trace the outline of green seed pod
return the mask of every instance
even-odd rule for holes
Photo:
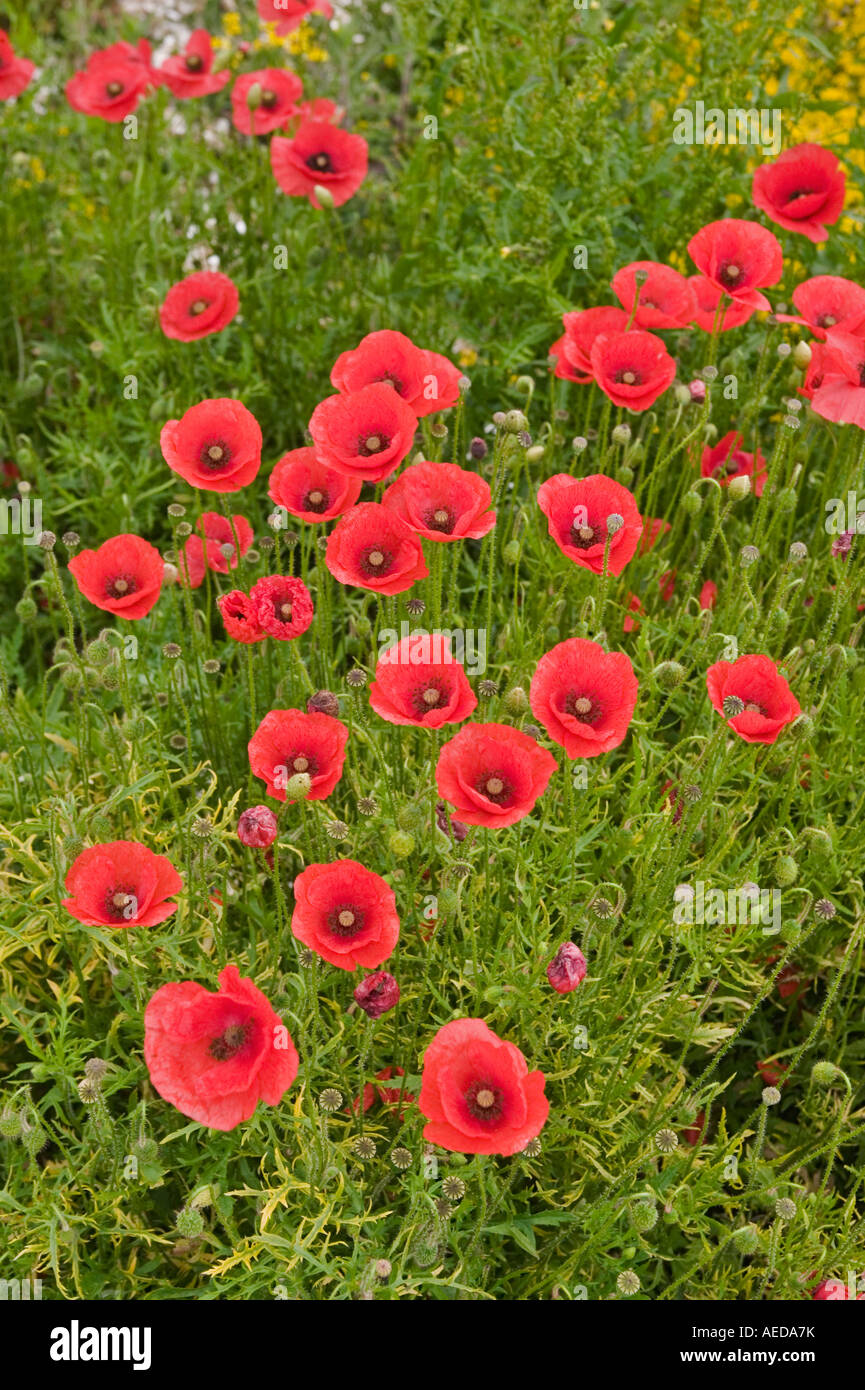
[[[623,486],[630,487],[633,483],[635,474],[633,468],[627,465],[621,465],[616,472],[616,478]]]
[[[793,722],[791,726],[791,731],[795,736],[803,738],[808,738],[813,735],[815,727],[813,719],[806,714],[800,714]]]
[[[110,659],[111,653],[111,648],[108,642],[101,638],[97,638],[90,642],[86,648],[86,656],[88,661],[96,666],[102,666]]]
[[[10,1108],[4,1108],[0,1115],[0,1138],[15,1139],[20,1137],[22,1132],[21,1115]]]
[[[60,678],[61,683],[66,689],[74,691],[80,689],[84,683],[84,678],[79,667],[72,665],[66,665],[61,669]]]
[[[753,1254],[759,1246],[759,1233],[756,1227],[749,1224],[734,1231],[733,1242],[741,1254]]]
[[[117,666],[109,666],[102,672],[101,677],[103,687],[107,690],[114,691],[118,690],[120,686],[120,674]]]
[[[502,555],[505,562],[510,565],[516,564],[520,557],[521,551],[520,541],[513,539],[503,547]]]
[[[394,830],[391,834],[388,841],[389,848],[394,855],[399,858],[407,858],[412,854],[415,848],[415,840],[412,835],[399,830]]]
[[[826,1060],[820,1060],[813,1066],[811,1076],[815,1084],[822,1087],[832,1086],[843,1074],[836,1065]]]
[[[687,515],[693,517],[699,514],[703,506],[703,498],[701,494],[694,490],[687,492],[682,500],[683,507]]]
[[[679,663],[675,661],[666,661],[661,663],[654,669],[653,674],[659,686],[666,690],[672,690],[679,686],[685,678],[686,674],[685,668]]]
[[[788,887],[795,883],[799,876],[799,867],[796,860],[790,855],[781,855],[777,861],[775,867],[775,882],[780,887]]]
[[[34,600],[28,596],[24,596],[18,602],[15,607],[15,613],[21,622],[29,623],[37,616],[38,608]]]

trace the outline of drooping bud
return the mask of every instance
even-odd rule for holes
[[[353,997],[361,1009],[372,1019],[376,1019],[397,1005],[400,997],[400,991],[398,983],[393,975],[386,971],[377,971],[363,979],[355,989]]]
[[[572,992],[582,983],[587,971],[587,962],[581,950],[571,941],[562,944],[551,962],[547,966],[546,973],[550,984],[555,991],[561,994]]]
[[[339,702],[337,696],[328,690],[320,690],[309,697],[307,701],[307,712],[312,713],[322,713],[335,717],[339,716]]]

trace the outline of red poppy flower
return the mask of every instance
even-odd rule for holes
[[[661,597],[664,602],[669,602],[673,597],[675,590],[675,583],[677,571],[675,569],[664,572],[659,578],[658,583]]]
[[[176,911],[177,903],[168,899],[182,890],[183,881],[168,859],[137,842],[120,840],[96,845],[81,852],[70,867],[64,881],[69,897],[62,904],[77,920],[88,925],[123,928],[154,925],[166,919]]]
[[[296,1078],[300,1059],[289,1033],[263,993],[232,964],[219,973],[219,991],[211,992],[193,981],[172,982],[158,989],[146,1006],[144,1055],[154,1090],[182,1114],[214,1129],[228,1131],[252,1116],[259,1101],[276,1106]]]
[[[652,550],[663,534],[671,530],[670,524],[662,518],[645,518],[638,549],[640,555],[645,554]]]
[[[238,838],[245,846],[260,849],[268,849],[278,837],[278,822],[273,812],[266,806],[259,805],[243,811],[239,817],[237,829]]]
[[[428,576],[421,543],[413,531],[390,509],[375,503],[362,503],[355,506],[340,519],[327,540],[326,565],[335,578],[344,584],[352,584],[381,593],[394,594],[407,590],[418,580]]]
[[[844,277],[829,275],[817,275],[799,284],[793,292],[792,300],[801,317],[776,313],[778,321],[807,324],[818,339],[825,340],[829,330],[836,329],[841,332],[861,336],[865,320],[865,289]]]
[[[615,404],[636,412],[645,411],[669,387],[675,377],[676,365],[663,343],[652,334],[640,329],[616,334],[600,334],[595,340],[591,350],[591,361],[594,378],[600,388]]]
[[[688,244],[688,252],[700,271],[720,290],[738,302],[753,310],[768,310],[772,307],[759,289],[777,283],[783,272],[783,255],[781,245],[773,234],[758,224],[740,219],[728,218],[708,224],[699,230]]]
[[[217,598],[217,604],[225,626],[227,634],[235,640],[245,644],[251,644],[264,640],[267,634],[259,626],[250,597],[241,590],[233,590]]]
[[[830,328],[820,360],[822,376],[818,385],[812,385],[811,405],[817,415],[837,423],[853,423],[865,429],[865,339]]]
[[[394,1087],[377,1087],[370,1083],[364,1085],[362,1105],[364,1114],[368,1111],[377,1098],[382,1105],[396,1106],[400,1111],[398,1117],[401,1124],[405,1116],[401,1112],[407,1109],[416,1100],[415,1093],[402,1084]],[[388,1066],[376,1073],[376,1080],[388,1080],[404,1077],[404,1068],[397,1066]],[[356,1114],[361,1110],[361,1097],[357,1096],[352,1103],[351,1110]]]
[[[270,153],[272,171],[278,185],[287,195],[308,197],[314,208],[322,207],[315,193],[316,186],[325,188],[333,199],[334,206],[341,206],[355,194],[366,176],[368,165],[368,146],[362,136],[348,132],[328,121],[302,121],[292,138],[275,136],[271,142]]]
[[[549,351],[558,358],[555,374],[586,385],[594,379],[594,371],[591,359],[592,346],[599,335],[625,332],[629,315],[616,306],[597,306],[585,310],[569,312],[563,315],[564,335]]]
[[[587,962],[581,950],[571,941],[562,944],[553,959],[547,967],[546,972],[550,984],[557,993],[569,993],[576,989],[582,982],[587,972]]]
[[[353,997],[359,1006],[368,1017],[376,1019],[397,1005],[400,997],[400,991],[398,983],[394,976],[386,971],[377,971],[363,979],[353,992]]]
[[[8,100],[19,96],[29,84],[35,69],[35,64],[30,60],[17,57],[7,33],[0,29],[0,100]]]
[[[417,427],[417,417],[412,409],[391,386],[376,382],[349,394],[338,394],[325,398],[314,410],[309,426],[317,457],[325,464],[365,481],[380,482],[395,470],[412,448]]]
[[[747,742],[774,743],[782,730],[801,713],[800,705],[773,661],[765,655],[743,655],[734,662],[718,661],[707,671],[707,689],[712,706],[728,721],[730,727]],[[737,714],[730,715],[728,711],[732,700],[745,707]]]
[[[120,42],[90,55],[84,70],[75,74],[66,85],[65,92],[70,105],[77,111],[112,122],[119,122],[135,110],[141,97],[150,86],[158,85],[162,78],[150,65],[150,45],[142,38],[136,47],[126,42]]]
[[[681,1132],[681,1137],[684,1142],[692,1147],[702,1144],[705,1136],[706,1118],[705,1110],[701,1110],[695,1118],[693,1124],[689,1126]]]
[[[835,1278],[827,1278],[820,1282],[814,1289],[811,1296],[812,1300],[823,1301],[842,1301],[849,1300],[849,1291],[847,1286],[842,1280]]]
[[[480,1018],[457,1019],[440,1028],[424,1054],[419,1108],[427,1120],[423,1133],[426,1140],[454,1152],[511,1155],[520,1151],[539,1134],[548,1116],[549,1104],[544,1094],[545,1076],[539,1071],[529,1072],[524,1055],[515,1045],[498,1037]]]
[[[99,608],[133,620],[141,619],[152,609],[159,597],[165,573],[164,561],[155,547],[138,535],[123,533],[106,541],[96,550],[84,549],[71,559],[68,566],[83,596]]]
[[[258,0],[258,13],[263,21],[274,24],[276,34],[282,36],[294,31],[314,11],[319,11],[327,18],[331,18],[334,10],[328,0]]]
[[[242,403],[232,398],[206,399],[187,410],[181,420],[169,420],[161,431],[160,442],[163,455],[169,467],[193,486],[217,492],[236,492],[256,478],[261,462],[262,436],[257,420]]]
[[[303,85],[299,77],[285,69],[268,68],[243,74],[237,78],[231,92],[233,122],[236,128],[244,134],[264,135],[282,127],[295,112],[297,103],[302,95]],[[254,86],[260,89],[259,104],[251,111],[249,104],[249,93]]]
[[[643,523],[633,496],[623,485],[603,475],[594,474],[578,479],[565,474],[557,474],[543,483],[538,492],[537,502],[548,521],[549,533],[564,554],[576,563],[598,574],[603,574],[605,554],[608,574],[619,575],[635,552],[642,536]],[[625,524],[610,534],[607,523],[610,516],[620,516]]]
[[[741,301],[727,299],[720,321],[718,322],[718,306],[722,296],[728,294],[704,275],[695,275],[688,278],[694,291],[697,305],[694,321],[703,331],[711,333],[713,331],[724,332],[740,327],[750,319],[755,311],[754,307]]]
[[[698,602],[701,610],[712,610],[716,606],[717,594],[717,586],[712,580],[706,580],[701,589]]]
[[[181,582],[188,583],[191,588],[198,588],[202,582],[207,568],[217,573],[226,574],[238,565],[237,547],[239,543],[241,556],[245,555],[251,546],[254,538],[252,527],[244,516],[236,514],[230,519],[216,512],[205,512],[200,517],[196,525],[197,532],[188,537],[178,566]],[[230,556],[224,553],[223,548],[229,546],[233,549]]]
[[[286,785],[295,774],[304,773],[309,776],[311,784],[307,800],[325,799],[341,779],[349,730],[341,721],[332,716],[318,712],[308,713],[295,709],[271,710],[260,723],[248,744],[250,766],[253,774],[265,782],[268,794],[280,801],[286,801]]]
[[[529,814],[544,791],[557,765],[553,756],[528,735],[510,726],[497,723],[467,724],[449,741],[442,746],[436,770],[436,781],[439,795],[451,804],[458,818],[463,823],[497,828],[514,824]]]
[[[796,391],[808,400],[813,399],[814,392],[821,387],[826,372],[827,360],[831,365],[831,359],[827,353],[827,348],[824,342],[815,341],[810,344],[811,352],[811,359],[806,370],[802,385]]]
[[[774,161],[758,167],[754,174],[752,188],[753,201],[772,221],[788,230],[802,233],[813,242],[825,241],[828,236],[827,225],[837,221],[843,209],[845,193],[845,175],[835,155],[817,144],[803,143],[785,151]]]
[[[694,291],[687,278],[670,266],[650,261],[637,261],[619,269],[611,283],[611,288],[629,316],[639,293],[633,324],[640,329],[668,329],[685,327],[695,319],[697,307]],[[647,278],[637,291],[636,272],[643,272]]]
[[[379,330],[366,335],[355,349],[340,353],[331,374],[331,383],[342,394],[356,392],[369,384],[384,383],[391,385],[419,417],[453,406],[459,399],[460,371],[449,359],[435,352],[418,348],[405,334],[392,330]]]
[[[295,937],[330,963],[342,969],[353,970],[358,966],[373,968],[385,961],[396,946],[400,928],[394,892],[380,876],[352,859],[343,859],[327,864],[311,864],[295,879],[294,892],[296,903],[290,927]]]
[[[382,502],[404,520],[410,528],[429,540],[446,541],[484,537],[495,524],[495,512],[491,510],[491,494],[489,484],[477,474],[448,462],[424,462],[410,464],[385,491]]]
[[[312,599],[308,589],[300,578],[280,575],[260,577],[250,592],[250,600],[255,621],[260,630],[279,640],[290,640],[296,638],[308,629],[312,622],[314,613]]]
[[[222,89],[230,80],[230,72],[226,70],[218,73],[213,71],[214,58],[211,37],[206,29],[201,28],[194,30],[187,43],[184,52],[167,58],[158,70],[162,80],[176,98],[187,99],[212,94]]]
[[[735,431],[730,431],[712,447],[707,446],[703,448],[701,460],[701,476],[714,478],[723,486],[727,486],[734,477],[748,476],[755,496],[759,498],[762,494],[767,476],[767,463],[759,448],[755,454],[741,450],[742,436]]]
[[[169,338],[185,342],[194,341],[223,330],[236,315],[239,304],[238,290],[229,276],[218,272],[203,271],[192,274],[171,287],[159,311],[160,324],[163,332]]]
[[[757,1070],[766,1085],[773,1086],[786,1086],[788,1083],[784,1076],[788,1069],[788,1065],[775,1058],[771,1058],[757,1063]]]
[[[313,447],[301,447],[285,454],[276,464],[271,474],[268,491],[269,498],[293,515],[307,522],[320,523],[340,516],[357,502],[362,486],[362,481],[328,465],[317,458]]]
[[[638,685],[629,656],[620,652],[607,652],[598,644],[590,640],[575,638],[560,642],[540,659],[530,685],[530,703],[533,714],[554,741],[564,748],[570,758],[594,757],[617,747],[625,738],[636,704]]]
[[[297,127],[294,123],[304,121],[328,121],[339,125],[345,114],[345,108],[326,98],[318,97],[299,103],[293,116],[285,128],[293,132]]]
[[[437,729],[447,723],[456,723],[468,718],[478,703],[461,665],[452,655],[449,639],[445,634],[412,633],[383,652],[376,666],[375,677],[370,686],[370,705],[382,718],[395,725],[419,725]]]

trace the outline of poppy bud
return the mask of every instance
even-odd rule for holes
[[[745,474],[739,474],[732,478],[728,485],[728,493],[732,501],[738,501],[743,499],[748,496],[751,491],[751,481],[749,475]]]
[[[311,778],[307,772],[295,773],[286,783],[286,801],[305,800],[311,788]]]
[[[518,434],[527,430],[528,426],[528,420],[522,411],[516,410],[511,410],[506,413],[502,422],[505,430],[509,433],[514,434]]]
[[[476,437],[472,439],[469,448],[469,453],[472,459],[477,460],[483,459],[488,454],[488,447],[485,441],[480,437]]]
[[[506,693],[504,700],[505,706],[509,712],[514,715],[519,715],[526,712],[529,706],[528,696],[522,687],[515,687]]]
[[[641,1199],[634,1203],[630,1210],[631,1223],[636,1231],[641,1234],[650,1230],[656,1225],[658,1218],[658,1212],[656,1204],[649,1199]]]
[[[186,1238],[193,1238],[201,1234],[204,1228],[204,1220],[199,1211],[189,1207],[183,1209],[178,1215],[176,1222],[176,1228],[179,1234]]]
[[[635,475],[634,471],[630,466],[624,465],[616,470],[616,480],[626,487],[630,487],[633,483]],[[635,456],[633,450],[631,456]]]
[[[811,1076],[815,1084],[822,1087],[832,1086],[835,1080],[843,1075],[839,1068],[829,1061],[821,1060],[813,1066]]]
[[[258,109],[262,104],[264,92],[260,83],[256,81],[252,83],[247,93],[246,104],[251,111]]]
[[[33,599],[28,596],[24,596],[15,606],[15,613],[21,622],[29,623],[36,617],[38,610],[37,605]]]
[[[547,967],[546,971],[549,982],[555,991],[561,994],[571,992],[577,988],[585,977],[587,970],[587,963],[582,951],[571,941],[563,943]]]
[[[329,188],[321,185],[315,185],[313,191],[314,196],[322,208],[326,210],[333,210],[335,203],[333,195]]]
[[[757,1250],[759,1242],[759,1235],[755,1226],[749,1224],[736,1230],[733,1236],[734,1243],[739,1251],[743,1254],[752,1254]]]
[[[539,461],[545,454],[544,446],[540,445],[533,445],[527,449],[526,457],[527,461],[531,463]]]
[[[687,492],[682,501],[683,508],[689,516],[694,517],[701,511],[703,503],[702,497],[697,492],[692,490]]]
[[[675,689],[685,678],[686,672],[684,667],[679,662],[673,661],[666,661],[659,664],[655,669],[653,673],[658,684],[662,689],[669,690]]]
[[[268,807],[261,805],[244,810],[240,817],[237,828],[238,837],[244,845],[260,849],[267,848],[273,844],[278,834],[278,825],[276,817]]]
[[[795,883],[799,875],[799,868],[796,860],[791,855],[781,855],[778,860],[775,867],[775,880],[779,887],[787,887]]]
[[[518,560],[520,556],[521,550],[520,542],[515,539],[508,542],[503,549],[502,554],[504,561],[508,564],[515,564]]]
[[[798,343],[794,349],[792,356],[796,366],[802,369],[807,368],[811,361],[812,357],[812,350],[809,344],[803,340]]]
[[[397,858],[405,858],[411,855],[415,847],[415,841],[412,835],[402,831],[396,830],[390,835],[388,843],[391,851]]]
[[[688,386],[681,383],[677,383],[673,390],[674,397],[678,405],[683,406],[690,404],[692,400],[691,392]]]
[[[396,1005],[400,997],[399,985],[393,975],[386,971],[377,971],[363,979],[355,989],[353,997],[361,1009],[372,1019],[376,1019]]]
[[[612,439],[614,443],[625,445],[631,440],[631,429],[627,424],[623,423],[615,427],[612,432]]]
[[[789,559],[796,562],[801,561],[807,558],[808,552],[807,547],[804,543],[796,541],[792,543],[789,549]]]
[[[532,378],[526,375],[519,376],[515,383],[515,389],[522,394],[529,395],[534,391],[534,382]]]
[[[814,730],[814,722],[812,718],[806,714],[800,714],[794,721],[790,729],[794,735],[804,738],[813,736]]]
[[[339,702],[337,696],[328,690],[320,690],[307,699],[307,712],[312,713],[322,713],[335,717],[339,717]]]

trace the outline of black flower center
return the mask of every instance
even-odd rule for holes
[[[428,529],[440,532],[444,534],[451,534],[454,528],[455,520],[455,515],[452,509],[444,505],[440,505],[427,511],[424,516],[424,522]]]
[[[819,315],[816,320],[816,325],[822,328],[830,328],[835,326],[838,320],[833,314],[825,314],[823,315]]]
[[[222,440],[217,440],[203,445],[200,456],[200,461],[207,470],[217,472],[227,467],[231,460],[232,454],[228,445]]]
[[[417,687],[413,693],[411,701],[414,712],[422,718],[441,708],[449,702],[449,691],[444,681],[438,677],[425,680]]]
[[[470,1085],[464,1096],[467,1107],[472,1117],[483,1122],[493,1122],[501,1117],[503,1110],[503,1094],[501,1089],[488,1080],[477,1080]]]
[[[327,923],[329,928],[334,935],[345,938],[356,936],[363,929],[365,918],[365,912],[353,904],[343,904],[333,909],[327,916]]]
[[[378,576],[386,574],[392,565],[392,555],[380,545],[372,545],[363,551],[359,560],[359,567],[366,576]]]
[[[244,1023],[237,1023],[229,1025],[222,1034],[213,1039],[209,1046],[210,1055],[218,1061],[229,1060],[240,1051],[247,1041],[252,1030],[252,1021]]]
[[[123,83],[118,81],[111,81],[106,86],[106,92],[108,96],[113,98],[118,96],[123,92],[124,88]]]
[[[632,369],[626,369],[614,374],[614,381],[620,384],[633,385],[640,384],[642,379],[639,373]]]
[[[570,536],[570,543],[579,549],[587,549],[595,545],[603,543],[605,536],[605,527],[601,525],[592,525],[588,524],[580,525],[575,524],[571,527]]]
[[[363,457],[368,457],[381,452],[387,448],[390,443],[390,439],[382,434],[373,433],[358,441],[358,454]]]
[[[203,60],[201,56],[196,54],[191,54],[186,57],[186,66],[188,71],[193,72],[201,71],[203,67]]]
[[[109,581],[105,591],[107,596],[114,599],[122,599],[136,592],[139,586],[136,578],[127,573],[122,573]]]
[[[261,101],[261,105],[269,109],[274,108],[277,104],[279,98],[277,93],[269,88],[262,91]]]
[[[315,488],[308,492],[303,500],[304,509],[316,513],[320,513],[327,509],[329,501],[328,494],[322,489]]]
[[[585,694],[579,694],[574,690],[567,695],[564,704],[564,710],[582,723],[593,726],[600,718],[603,712],[602,707],[595,697]]]
[[[106,917],[111,921],[116,922],[129,921],[137,915],[138,909],[138,899],[133,885],[126,883],[116,885],[108,890],[105,897],[103,906]]]
[[[200,298],[191,304],[189,310],[190,315],[194,316],[198,316],[205,312],[208,307],[208,302]]]
[[[308,157],[306,161],[308,167],[315,172],[324,173],[329,173],[333,172],[333,167],[330,155],[326,152],[322,151]]]
[[[725,262],[720,268],[718,274],[718,278],[722,285],[727,289],[735,289],[742,283],[745,277],[745,273],[744,269],[735,263]]]
[[[507,803],[512,797],[512,789],[508,779],[498,772],[491,772],[483,775],[477,785],[477,790],[487,799],[495,804],[500,805]]]

